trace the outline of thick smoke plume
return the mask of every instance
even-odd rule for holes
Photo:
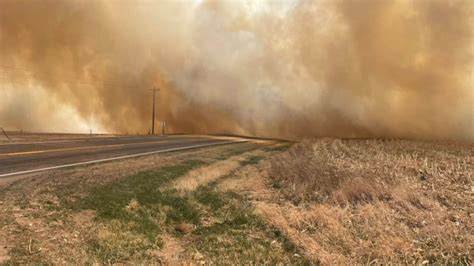
[[[0,0],[0,126],[12,129],[74,131],[95,127],[109,132],[132,133],[147,133],[150,127],[152,86],[161,88],[158,97],[158,120],[166,120],[169,131],[195,133],[228,133],[296,139],[315,136],[380,137],[474,140],[474,0],[385,0],[305,0],[246,1],[96,0],[92,1],[52,0]]]

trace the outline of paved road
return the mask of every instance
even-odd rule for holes
[[[62,140],[28,143],[4,144],[0,145],[0,179],[11,176],[72,166],[132,157],[161,152],[193,148],[229,143],[233,141],[240,141],[234,139],[206,136],[187,136],[143,137],[111,137],[89,138],[80,138],[68,140]]]

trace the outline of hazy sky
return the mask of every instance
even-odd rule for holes
[[[309,0],[236,1],[232,0],[193,1],[149,0],[80,1],[58,0],[1,0],[0,8],[0,128],[41,131],[88,132],[91,127],[96,132],[147,133],[150,127],[151,105],[151,87],[159,86],[157,120],[166,120],[171,132],[208,133],[231,133],[296,139],[321,136],[474,139],[474,1],[466,0],[385,0]]]

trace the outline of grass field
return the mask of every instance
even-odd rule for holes
[[[180,264],[184,263],[249,264],[276,263],[304,265],[310,264],[433,263],[469,264],[473,262],[474,187],[472,181],[474,150],[471,144],[405,141],[399,140],[356,140],[318,139],[294,144],[262,141],[151,156],[143,158],[50,172],[18,181],[0,189],[0,263],[54,264],[87,263]]]
[[[315,255],[321,262],[356,263],[386,263],[391,262],[407,264],[427,262],[465,264],[472,263],[474,243],[473,225],[474,213],[474,189],[473,185],[474,153],[473,146],[464,144],[381,140],[326,140],[303,142],[292,147],[289,151],[276,156],[270,162],[270,175],[274,185],[292,205],[289,212],[285,212],[284,219],[290,222],[288,230],[305,231],[305,236],[315,243],[314,248],[309,248],[308,252]]]

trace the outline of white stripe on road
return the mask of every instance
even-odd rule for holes
[[[13,176],[16,175],[29,174],[39,172],[64,168],[76,166],[79,166],[91,164],[111,161],[132,158],[142,156],[168,152],[185,150],[197,148],[213,146],[229,144],[236,143],[246,142],[249,140],[239,140],[237,141],[232,141],[216,143],[196,145],[192,146],[176,148],[172,148],[163,150],[149,152],[130,155],[102,159],[84,162],[68,164],[57,166],[43,168],[30,170],[11,173],[5,174],[0,174],[0,178]]]

